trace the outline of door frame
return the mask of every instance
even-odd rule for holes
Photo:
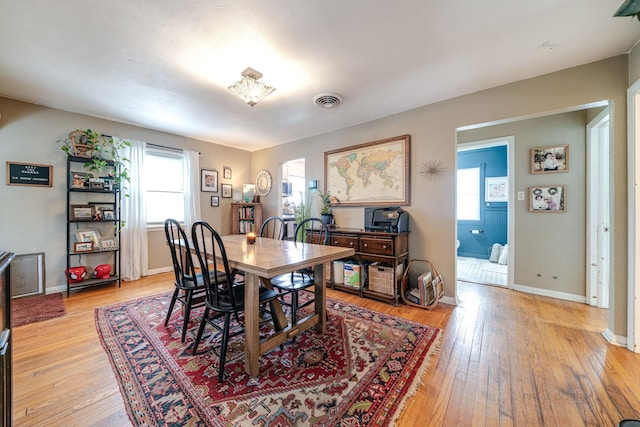
[[[509,246],[507,270],[507,289],[514,289],[514,273],[515,251],[516,244],[515,239],[515,190],[514,176],[515,154],[514,146],[515,142],[515,137],[512,135],[509,136],[456,144],[456,153],[460,151],[465,151],[507,145],[507,167],[508,189],[507,219],[508,227],[507,242]],[[455,236],[456,242],[458,238],[457,231],[457,220],[456,218]],[[457,266],[456,268],[456,280],[457,278]]]
[[[640,282],[640,276],[635,268],[640,262],[640,189],[638,185],[640,181],[640,149],[635,148],[640,144],[640,117],[640,80],[638,80],[627,89],[627,129],[628,205],[628,263],[627,328],[627,348],[631,351],[640,353],[640,308]]]
[[[587,257],[586,262],[587,304],[601,308],[609,308],[611,259],[611,242],[610,233],[611,223],[610,202],[611,198],[610,157],[609,149],[613,137],[610,119],[612,109],[608,106],[587,124],[587,166],[586,193],[587,197],[586,224]],[[608,125],[607,139],[604,144],[600,135],[600,128],[606,120]]]

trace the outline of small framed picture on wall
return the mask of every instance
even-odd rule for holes
[[[530,207],[530,212],[551,213],[557,213],[566,212],[566,185],[553,185],[551,186],[539,186],[529,187]]]
[[[219,196],[211,196],[211,207],[218,207],[219,205]]]
[[[218,192],[218,172],[214,170],[201,169],[201,192]]]
[[[232,196],[232,185],[230,184],[222,184],[222,197],[225,198],[231,198]]]
[[[563,145],[536,147],[531,149],[531,174],[538,174],[559,173],[568,172],[569,168],[569,145],[565,144]]]
[[[223,169],[223,173],[224,179],[231,179],[232,177],[232,170],[230,167],[226,167],[226,165]]]

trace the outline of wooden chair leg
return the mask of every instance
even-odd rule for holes
[[[192,295],[193,295],[192,291],[186,291],[185,300],[185,309],[184,313],[182,333],[181,338],[181,342],[183,343],[185,342],[186,334],[190,317],[192,299]]]
[[[179,290],[180,289],[176,288],[172,296],[172,297],[168,310],[165,320],[164,325],[166,328],[168,325],[169,320],[176,302]]]
[[[220,351],[219,372],[218,379],[220,383],[223,381],[224,373],[224,368],[226,356],[227,346],[229,335],[230,321],[231,317],[230,313],[225,313],[225,321],[223,330],[223,334],[221,347]]]
[[[194,345],[193,351],[192,354],[195,355],[205,327],[207,323],[207,320],[210,310],[207,306],[204,311],[202,319],[199,328]]]

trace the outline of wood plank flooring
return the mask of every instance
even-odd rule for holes
[[[622,418],[640,418],[640,355],[608,344],[601,334],[606,327],[606,311],[581,304],[521,293],[501,288],[459,282],[460,306],[454,307],[441,304],[431,311],[404,306],[397,307],[336,291],[329,291],[327,295],[372,309],[446,329],[437,355],[416,394],[408,403],[398,422],[397,426],[542,426],[561,425],[615,426]],[[132,282],[123,282],[122,287],[110,286],[85,290],[65,298],[67,314],[60,318],[14,328],[14,426],[130,426],[112,369],[99,341],[94,322],[94,308],[172,290],[172,272]]]

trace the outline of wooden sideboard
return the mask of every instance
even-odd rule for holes
[[[353,228],[332,228],[329,232],[329,245],[352,248],[357,252],[353,258],[360,267],[360,285],[356,287],[335,283],[333,266],[326,282],[331,288],[357,294],[362,297],[367,297],[392,303],[397,306],[399,299],[399,277],[395,277],[386,291],[375,288],[371,285],[367,267],[374,263],[392,277],[401,270],[397,267],[402,264],[402,269],[406,268],[408,257],[408,232],[395,233],[381,232],[371,232]],[[375,270],[376,278],[379,281],[378,270]]]

